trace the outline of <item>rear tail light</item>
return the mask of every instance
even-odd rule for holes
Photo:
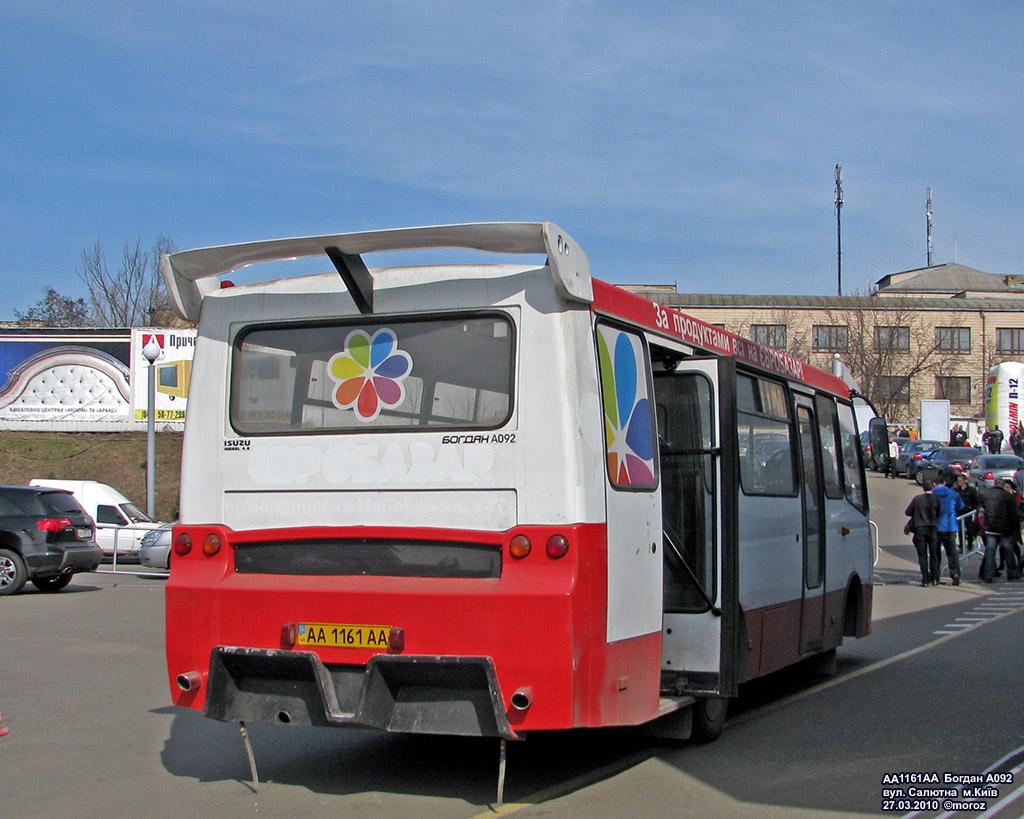
[[[515,536],[510,540],[509,547],[509,553],[513,558],[522,559],[526,557],[530,554],[532,547],[530,540],[526,535],[520,534]]]
[[[62,518],[44,518],[36,521],[36,526],[39,530],[47,532],[60,532],[72,526],[70,519],[64,517]]]
[[[951,464],[949,469],[962,472],[963,470],[963,466],[959,464]]]
[[[918,461],[923,459],[923,457],[921,453],[915,453],[914,457],[913,455],[913,460]]]
[[[211,557],[215,555],[220,551],[221,545],[221,537],[215,533],[209,533],[203,538],[202,545],[202,551],[206,556]]]
[[[994,474],[990,471],[984,473],[983,478],[985,480],[994,480]]]
[[[569,542],[563,535],[556,534],[549,537],[546,544],[546,552],[549,558],[558,559],[565,556],[569,549]]]
[[[174,545],[175,555],[184,556],[190,553],[192,548],[192,539],[190,535],[186,533],[181,533],[175,538]]]

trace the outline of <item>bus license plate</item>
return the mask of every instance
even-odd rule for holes
[[[305,646],[320,646],[327,647],[387,649],[390,626],[313,623],[299,623],[297,630],[297,644]]]

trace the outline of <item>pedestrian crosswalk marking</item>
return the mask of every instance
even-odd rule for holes
[[[948,623],[931,633],[935,635],[947,635],[960,633],[995,618],[1024,609],[1024,591],[1012,590],[993,590],[992,594],[983,601],[979,602],[962,616],[957,617],[953,623]]]

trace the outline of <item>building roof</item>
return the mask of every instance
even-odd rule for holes
[[[883,296],[903,293],[912,294],[928,293],[945,294],[957,294],[966,291],[988,293],[1015,293],[1024,294],[1024,277],[988,273],[957,263],[947,263],[933,266],[908,270],[886,275],[876,282],[877,295]]]
[[[892,310],[910,308],[916,310],[954,311],[1019,312],[1024,311],[1021,300],[1016,298],[978,298],[918,297],[911,301],[858,296],[730,294],[680,293],[656,293],[656,299],[661,303],[679,307],[769,309],[775,308]],[[624,289],[630,290],[630,285],[622,285]]]

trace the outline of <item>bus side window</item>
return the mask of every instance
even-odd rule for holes
[[[862,511],[867,512],[867,497],[865,491],[861,452],[852,407],[840,401],[837,405],[843,468],[843,481],[847,500],[855,507]]]
[[[839,451],[837,434],[838,428],[835,403],[833,399],[820,395],[815,398],[821,453],[822,475],[826,497],[833,499],[840,499],[844,497],[844,492],[840,477]]]
[[[737,394],[738,402],[737,425],[741,487],[745,495],[793,496],[796,491],[792,461],[792,431],[784,389],[780,384],[740,374],[737,380]]]

